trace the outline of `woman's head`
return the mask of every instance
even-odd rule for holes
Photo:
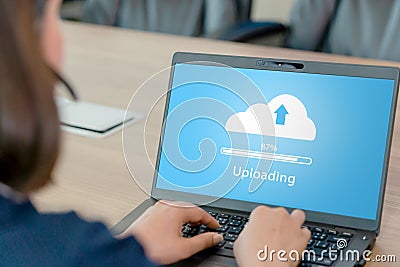
[[[58,114],[54,101],[53,92],[56,79],[49,66],[57,70],[61,67],[61,36],[59,32],[57,19],[59,0],[0,0],[0,181],[22,192],[28,192],[39,188],[48,182],[57,156],[59,144],[59,127]],[[37,6],[43,6],[43,11],[37,10]],[[44,1],[41,5],[39,1]]]

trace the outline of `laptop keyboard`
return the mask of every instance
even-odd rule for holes
[[[182,230],[182,236],[189,238],[205,232],[218,232],[225,238],[214,248],[215,254],[224,256],[233,257],[233,245],[238,236],[246,225],[249,219],[248,216],[238,215],[226,213],[221,213],[210,211],[209,214],[215,218],[216,218],[220,225],[220,227],[216,229],[210,229],[204,225],[194,226],[187,224],[183,225]],[[312,234],[307,246],[307,250],[314,250],[317,257],[306,262],[302,262],[299,266],[307,267],[318,266],[330,266],[334,263],[327,254],[322,260],[320,256],[322,251],[330,249],[339,251],[337,244],[338,239],[345,239],[348,245],[353,235],[351,232],[340,232],[336,230],[319,227],[308,226],[306,225],[303,227],[308,227]]]
[[[216,229],[209,228],[204,225],[198,226],[192,226],[187,224],[182,227],[182,236],[189,238],[198,234],[206,232],[217,232],[221,234],[224,238],[215,248],[219,248],[215,254],[224,256],[233,257],[233,245],[238,236],[245,226],[248,221],[248,216],[233,215],[233,214],[213,212],[211,211],[208,213],[215,218],[220,223],[220,227]]]

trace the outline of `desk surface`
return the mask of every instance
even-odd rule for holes
[[[196,38],[189,38],[72,23],[63,23],[66,43],[65,73],[77,89],[83,100],[122,108],[126,107],[134,91],[151,75],[169,66],[174,51],[188,51],[209,53],[310,60],[351,63],[400,66],[399,63],[387,62],[310,52],[226,42]],[[33,201],[40,211],[65,211],[73,209],[86,219],[103,221],[110,227],[147,197],[136,185],[131,177],[125,164],[122,148],[121,132],[103,139],[91,139],[67,134],[63,134],[63,145],[54,176],[54,183],[33,196]],[[374,252],[384,254],[395,254],[400,262],[400,125],[396,122],[395,127],[388,181],[384,206],[381,233],[378,238]],[[149,126],[149,143],[153,148],[150,156],[154,160],[157,145],[162,113],[160,108],[159,119]],[[138,167],[147,158],[143,155],[135,155]],[[152,178],[152,170],[139,170],[140,174]],[[166,85],[160,84],[160,90],[166,90]],[[140,112],[143,107],[138,106],[136,110]],[[376,263],[369,266],[379,266]],[[140,128],[141,121],[136,127]],[[388,262],[385,266],[391,266]]]

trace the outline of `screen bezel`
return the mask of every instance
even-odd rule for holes
[[[307,61],[263,58],[246,57],[222,55],[176,52],[173,57],[162,126],[152,187],[152,197],[156,199],[163,199],[180,201],[184,201],[192,203],[206,203],[216,198],[197,194],[173,191],[156,187],[160,157],[162,150],[163,139],[168,111],[170,96],[174,74],[174,65],[193,62],[213,62],[226,65],[235,68],[239,68],[263,70],[317,74],[372,78],[389,79],[394,81],[393,93],[390,114],[385,152],[381,178],[381,182],[376,219],[377,220],[373,220],[305,210],[307,221],[312,222],[345,227],[379,232],[382,214],[382,210],[388,170],[390,153],[398,92],[399,69],[394,67],[332,63]],[[223,198],[206,205],[209,206],[249,212],[259,205],[267,205],[265,204]],[[284,63],[295,64],[303,67],[296,69],[292,68],[272,67],[268,64],[264,65],[256,64],[261,61],[280,62]],[[289,211],[293,208],[286,207]]]

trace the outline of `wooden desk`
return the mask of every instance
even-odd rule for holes
[[[123,30],[119,29],[70,23],[64,23],[66,56],[65,67],[66,76],[73,82],[83,100],[124,108],[134,92],[149,76],[170,65],[172,56],[175,51],[188,51],[262,57],[269,57],[351,63],[400,66],[399,63],[387,62],[317,53],[226,42]],[[54,183],[33,197],[35,205],[42,211],[64,211],[73,209],[87,219],[98,219],[111,226],[147,197],[135,184],[130,176],[124,161],[122,150],[121,132],[104,139],[92,139],[64,134],[62,150],[55,173]],[[396,122],[383,216],[382,229],[373,252],[387,254],[396,254],[400,262],[400,134],[399,123]],[[159,121],[150,126],[149,142],[154,148],[150,155],[154,160],[159,134],[159,130],[162,113],[159,109]],[[146,159],[145,155],[137,155],[138,165]],[[152,170],[138,170],[144,175],[152,176]],[[159,90],[166,90],[166,84],[160,84]],[[143,107],[137,105],[137,111],[141,111]],[[369,266],[380,266],[378,263]]]

